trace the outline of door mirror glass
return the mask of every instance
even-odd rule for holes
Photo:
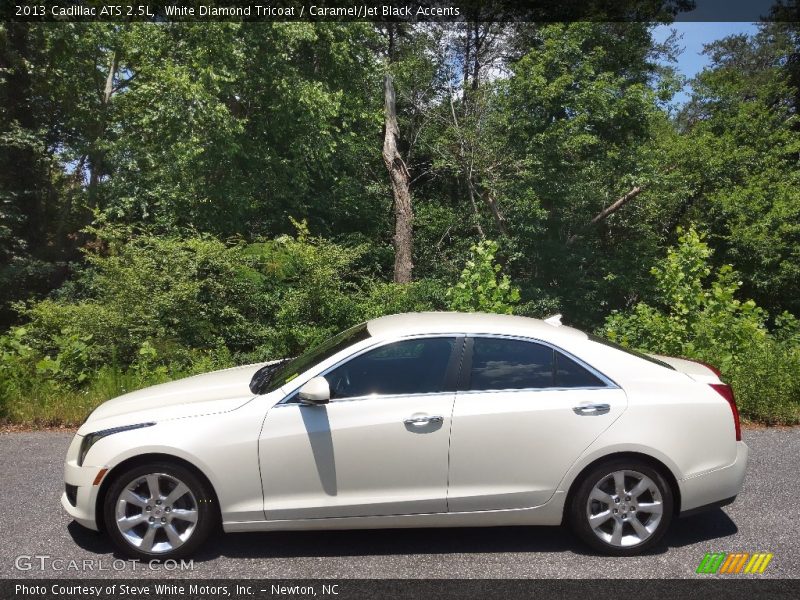
[[[330,388],[327,380],[323,377],[314,377],[304,384],[299,391],[299,398],[302,403],[309,404],[324,404],[330,402]]]

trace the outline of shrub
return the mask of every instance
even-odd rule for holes
[[[520,291],[512,285],[507,275],[501,273],[501,266],[494,261],[498,246],[496,242],[489,240],[484,240],[471,247],[471,256],[461,274],[459,281],[448,290],[449,307],[453,310],[512,314],[514,306],[520,301]]]
[[[366,245],[346,246],[311,237],[305,224],[295,222],[297,234],[248,244],[236,239],[227,243],[210,236],[158,237],[116,229],[95,230],[98,239],[87,253],[87,267],[52,297],[18,307],[26,323],[0,337],[0,416],[19,421],[56,422],[59,414],[70,423],[83,418],[96,404],[121,393],[191,373],[293,355],[358,322],[388,313],[441,308],[444,304],[444,286],[430,280],[403,286],[380,281],[364,263]]]
[[[640,303],[627,313],[612,312],[600,333],[613,341],[646,351],[701,360],[716,365],[735,389],[740,410],[744,417],[770,424],[800,422],[800,347],[797,320],[787,313],[777,318],[773,333],[767,329],[768,315],[751,300],[741,301],[736,297],[741,284],[735,271],[727,264],[713,273],[709,263],[712,252],[699,233],[692,228],[680,235],[677,247],[670,249],[662,266],[653,267],[651,273],[655,277],[658,306]]]

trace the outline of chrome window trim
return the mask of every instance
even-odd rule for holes
[[[580,390],[615,389],[622,389],[619,385],[609,377],[573,354],[546,340],[524,336],[509,334],[479,333],[467,333],[466,338],[485,338],[515,340],[531,343],[538,343],[563,354],[591,373],[603,382],[605,386],[555,387],[529,388],[514,388],[479,390],[464,390],[457,393],[469,393],[522,392],[545,391]]]
[[[458,395],[464,395],[506,393],[526,393],[549,392],[576,391],[583,391],[606,390],[621,389],[616,386],[582,386],[580,387],[557,387],[535,388],[510,388],[482,390],[466,390],[457,392]]]
[[[527,388],[514,388],[483,390],[473,390],[404,394],[390,394],[382,395],[378,394],[348,398],[331,399],[330,403],[399,398],[433,397],[444,395],[510,393],[520,392],[525,393],[549,391],[572,391],[589,390],[622,389],[617,383],[607,376],[573,354],[550,342],[536,338],[509,334],[450,332],[452,333],[415,334],[380,340],[354,353],[343,358],[323,371],[311,376],[289,392],[274,406],[298,406],[302,403],[288,401],[311,377],[324,376],[343,364],[367,352],[392,343],[415,339],[448,338],[475,338],[479,337],[516,340],[525,342],[541,344],[563,354],[600,379],[605,385],[601,386]]]
[[[436,392],[408,394],[374,394],[370,395],[353,397],[332,399],[329,404],[350,402],[370,400],[381,399],[390,399],[407,398],[411,399],[418,398],[431,398],[441,396],[454,396],[458,393],[455,391],[450,391],[446,392]],[[276,408],[284,406],[291,406],[306,405],[299,402],[288,402],[288,398],[293,395],[298,391],[296,390],[276,405]]]
[[[274,407],[300,405],[300,402],[288,402],[289,398],[295,394],[310,378],[321,376],[323,377],[343,364],[360,356],[365,353],[396,342],[418,339],[449,338],[462,338],[467,336],[463,333],[437,333],[433,334],[415,334],[380,340],[373,344],[365,347],[345,357],[326,369],[304,380],[303,384],[297,386],[288,393],[277,403]],[[431,397],[441,395],[455,395],[457,391],[448,391],[444,392],[433,392],[409,394],[391,394],[381,395],[377,394],[347,398],[331,399],[330,404],[342,402],[389,398],[396,398]]]

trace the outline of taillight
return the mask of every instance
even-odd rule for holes
[[[735,426],[735,431],[736,441],[742,441],[740,421],[738,410],[735,400],[733,391],[730,385],[722,383],[713,383],[709,385],[723,397],[728,402],[732,412]]]

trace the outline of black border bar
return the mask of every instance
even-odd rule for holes
[[[673,598],[707,600],[718,598],[729,600],[795,599],[800,595],[800,580],[786,579],[766,579],[756,576],[752,578],[717,578],[669,580],[574,579],[558,580],[489,580],[485,579],[455,580],[364,580],[332,580],[310,579],[306,580],[254,579],[223,580],[217,579],[107,580],[76,579],[0,580],[0,598],[7,600],[94,600],[98,599],[155,600],[273,600],[278,598],[344,600],[412,599],[437,600],[493,600],[571,598],[645,598],[652,600]],[[86,589],[85,593],[75,593],[75,589]],[[162,586],[171,586],[167,592]]]
[[[299,21],[372,21],[376,22],[475,21],[506,21],[564,22],[577,21],[650,22],[715,22],[800,21],[800,0],[376,0],[49,0],[1,0],[0,5],[0,19],[7,21],[45,22],[140,21],[166,22],[181,21],[241,21],[264,22]]]

